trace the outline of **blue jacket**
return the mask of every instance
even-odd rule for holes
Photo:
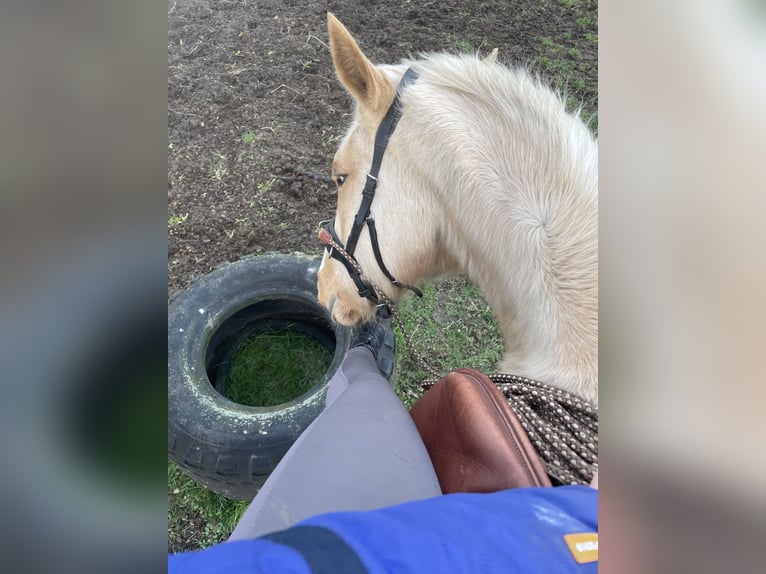
[[[523,488],[488,494],[452,494],[371,511],[330,513],[313,517],[285,530],[256,539],[222,543],[209,549],[169,555],[169,573],[244,574],[276,573],[281,574],[374,574],[393,573],[480,574],[597,572],[597,490],[582,486],[564,486],[552,488]]]

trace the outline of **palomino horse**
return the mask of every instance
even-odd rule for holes
[[[327,14],[331,52],[338,77],[356,102],[354,120],[334,159],[331,174],[338,188],[337,214],[330,227],[340,244],[345,243],[364,273],[354,279],[344,265],[326,252],[318,275],[318,298],[339,324],[354,326],[374,317],[375,299],[366,288],[372,283],[397,302],[412,284],[451,272],[463,272],[478,286],[495,314],[506,348],[499,370],[544,381],[597,403],[598,279],[597,210],[597,143],[578,115],[567,113],[561,98],[524,70],[511,70],[489,59],[439,54],[398,66],[372,65],[350,34],[334,16]]]

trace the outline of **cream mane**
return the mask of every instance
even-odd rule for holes
[[[453,228],[445,236],[447,251],[457,259],[458,265],[479,287],[495,311],[506,340],[507,354],[500,369],[534,376],[596,399],[597,379],[598,260],[597,229],[597,146],[590,132],[576,116],[567,114],[560,99],[523,70],[509,71],[500,66],[487,66],[476,58],[436,55],[416,66],[422,77],[423,90],[413,93],[412,107],[421,110],[411,134],[442,143],[443,160],[430,163],[439,167],[435,190],[443,201]],[[438,116],[455,116],[447,122],[438,122]]]

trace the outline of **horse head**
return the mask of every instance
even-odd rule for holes
[[[407,151],[409,127],[397,127],[381,152],[379,170],[373,175],[371,169],[379,130],[395,100],[398,86],[405,72],[403,66],[374,66],[363,53],[352,36],[334,16],[328,13],[328,27],[332,57],[338,77],[355,102],[354,119],[335,155],[331,170],[332,178],[337,188],[337,209],[332,231],[342,244],[353,243],[353,256],[363,271],[364,281],[373,284],[395,302],[407,292],[406,285],[414,285],[432,266],[424,262],[434,262],[433,254],[439,251],[437,231],[423,192],[428,186],[413,167]],[[375,312],[376,302],[359,295],[360,290],[342,264],[325,253],[318,275],[318,295],[320,303],[329,309],[334,320],[341,324],[353,326],[371,319]],[[365,186],[373,188],[374,199],[368,206],[369,212],[359,215]],[[406,102],[397,101],[397,110],[406,114]],[[355,218],[363,223],[357,225],[360,229],[352,234]],[[378,248],[382,266],[376,257],[374,247]],[[356,232],[359,238],[350,239]]]

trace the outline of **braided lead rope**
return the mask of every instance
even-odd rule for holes
[[[597,414],[591,406],[577,397],[563,391],[547,387],[555,392],[549,393],[542,392],[520,383],[508,383],[508,375],[492,375],[488,377],[496,383],[517,415],[544,463],[548,474],[564,484],[589,484],[597,468],[598,448]],[[595,424],[595,432],[591,429]]]
[[[389,307],[389,303],[385,303],[391,313],[399,329],[401,334],[405,341],[412,358],[420,367],[434,377],[439,377],[439,373],[434,369],[416,349],[413,343],[404,327],[403,323],[400,316],[393,305],[393,302]]]
[[[500,388],[531,440],[544,464],[548,474],[563,484],[589,484],[598,468],[598,412],[588,402],[571,393],[535,380],[510,374],[496,373],[487,376]],[[378,298],[391,314],[396,323],[414,361],[434,378],[420,382],[422,388],[427,391],[442,377],[416,349],[404,325],[393,301],[377,286],[371,285]],[[362,276],[363,272],[356,260],[328,235],[319,235],[324,244],[338,251],[355,269]]]

